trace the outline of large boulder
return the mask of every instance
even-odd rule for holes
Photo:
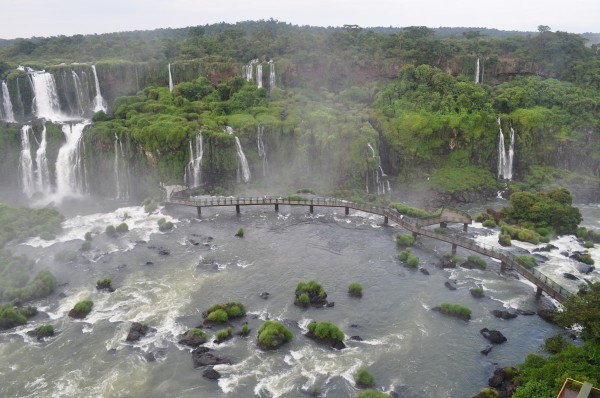
[[[213,370],[215,369],[211,367],[203,371],[202,376],[210,380],[218,380],[221,376],[219,372],[215,370]]]
[[[537,311],[537,313],[541,318],[550,323],[556,324],[555,318],[557,313],[558,312],[554,309],[541,309]]]
[[[517,314],[506,310],[494,310],[490,312],[495,316],[495,317],[507,320],[512,319],[517,317]]]
[[[490,330],[486,328],[482,328],[480,332],[484,338],[485,338],[493,344],[500,344],[506,341],[507,341],[506,337],[500,332],[496,330]]]
[[[150,329],[148,325],[137,322],[133,322],[126,338],[126,341],[133,342],[140,340],[141,338],[145,336]]]
[[[205,343],[206,343],[207,339],[206,334],[196,332],[199,329],[191,329],[193,330],[188,330],[178,342],[181,344],[186,345],[192,347],[197,347]]]
[[[457,290],[457,289],[450,281],[446,281],[444,284],[446,288],[447,288],[452,291]]]
[[[231,364],[231,361],[229,359],[223,358],[218,357],[209,352],[211,349],[204,347],[199,347],[192,351],[192,359],[194,368],[205,366],[212,366],[220,364]]]

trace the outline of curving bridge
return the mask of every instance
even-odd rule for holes
[[[412,233],[415,237],[420,235],[452,244],[452,253],[456,254],[457,246],[501,261],[501,271],[509,267],[513,269],[536,286],[536,296],[540,297],[543,292],[560,302],[572,295],[569,291],[535,269],[529,269],[512,253],[465,238],[440,233],[424,228],[429,225],[440,224],[443,228],[450,222],[463,224],[465,232],[468,225],[472,223],[471,217],[466,213],[455,209],[443,208],[440,214],[425,218],[411,218],[389,209],[351,202],[333,198],[313,198],[309,199],[273,197],[220,197],[198,198],[180,198],[172,195],[164,204],[196,207],[198,216],[202,215],[200,210],[205,207],[234,206],[239,214],[241,206],[259,206],[272,205],[277,212],[280,205],[297,206],[308,206],[311,213],[314,211],[314,207],[330,207],[345,208],[345,214],[348,215],[351,209],[379,215],[384,217],[384,223],[387,224],[390,220]]]

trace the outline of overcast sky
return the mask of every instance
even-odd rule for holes
[[[345,24],[356,24],[362,27],[381,26],[394,26],[399,27],[421,25],[432,27],[448,26],[453,27],[483,27],[513,30],[535,31],[539,25],[548,25],[554,31],[560,30],[577,33],[590,32],[600,32],[600,0],[505,0],[501,1],[465,0],[460,1],[436,0],[310,0],[297,1],[275,0],[8,0],[0,0],[0,38],[9,39],[18,37],[47,36],[100,33],[161,28],[175,28],[224,22],[234,22],[274,18],[280,21],[301,25],[332,26],[341,26]]]

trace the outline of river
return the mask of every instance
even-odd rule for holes
[[[529,352],[536,352],[545,339],[561,330],[536,316],[520,316],[511,320],[496,319],[489,311],[511,307],[533,311],[550,300],[536,301],[531,284],[500,275],[498,262],[487,259],[487,270],[442,270],[435,266],[442,254],[450,250],[449,245],[420,236],[413,250],[430,276],[400,265],[394,236],[401,228],[381,225],[383,218],[355,211],[346,217],[343,209],[316,208],[312,215],[303,207],[243,207],[239,216],[233,207],[205,209],[199,220],[193,208],[163,209],[147,217],[141,207],[118,202],[101,204],[96,201],[92,208],[65,205],[64,232],[50,243],[35,239],[8,247],[15,253],[24,253],[36,260],[35,269],[49,268],[61,283],[53,296],[33,303],[43,312],[26,325],[0,334],[0,397],[24,397],[304,397],[308,390],[318,390],[323,397],[347,397],[355,395],[354,374],[363,366],[374,375],[378,389],[397,392],[401,397],[462,397],[475,395],[497,367],[521,363]],[[201,313],[213,304],[237,300],[245,304],[251,333],[247,338],[237,336],[223,344],[207,343],[218,355],[232,360],[234,365],[217,365],[222,378],[215,382],[202,377],[202,369],[194,369],[189,348],[176,343],[184,330],[202,323]],[[284,321],[295,335],[292,341],[276,351],[264,352],[257,348],[256,331],[266,318]],[[346,334],[346,349],[338,351],[319,345],[303,336],[309,320],[330,320]],[[311,280],[321,283],[335,307],[302,309],[293,305],[295,284]],[[444,302],[462,304],[473,309],[471,322],[445,317],[430,309]],[[67,265],[54,260],[53,255],[62,250],[78,250],[87,231],[93,231],[93,249]],[[540,267],[560,283],[568,282],[559,274],[575,268],[572,261],[554,254]],[[478,333],[483,327],[500,330],[509,340],[484,356],[479,352],[489,343]],[[132,321],[147,322],[155,331],[133,344],[124,341]],[[66,315],[76,302],[86,299],[94,300],[93,312],[84,320],[73,320]],[[26,335],[26,331],[45,323],[53,324],[58,334],[40,342]],[[600,206],[582,206],[586,226],[599,227]],[[103,230],[124,220],[131,230],[117,238],[108,238]],[[473,224],[468,233],[486,244],[495,241],[480,224]],[[117,291],[109,294],[95,290],[95,280],[110,276]],[[363,298],[350,298],[346,288],[352,281],[363,284]],[[162,216],[176,224],[171,232],[159,232],[157,222]],[[486,298],[472,298],[469,288],[483,286]],[[448,279],[456,280],[457,291],[443,286]],[[562,248],[575,245],[569,238],[556,244]],[[246,228],[243,239],[233,236],[240,227]],[[472,254],[459,248],[457,255],[463,259]],[[263,291],[271,293],[267,301],[259,296]],[[600,261],[598,249],[592,249],[596,262]],[[216,329],[206,329],[213,340]],[[513,250],[532,249],[521,244]],[[349,340],[355,334],[365,341]],[[233,322],[237,332],[242,322]],[[589,277],[600,279],[596,271]]]

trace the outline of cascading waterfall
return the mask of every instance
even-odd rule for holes
[[[46,154],[47,142],[46,131],[46,127],[44,123],[43,127],[41,139],[39,146],[36,152],[36,165],[35,176],[36,180],[35,182],[36,190],[46,195],[50,194],[51,192],[50,174],[49,173],[48,160]]]
[[[115,154],[114,159],[114,170],[116,189],[116,199],[120,199],[121,198],[121,194],[119,164],[119,150],[122,149],[119,144],[119,140],[117,135],[115,132],[114,149]]]
[[[61,113],[59,99],[54,78],[51,74],[44,71],[35,71],[28,67],[28,74],[33,89],[34,97],[33,102],[35,115],[39,118],[55,121],[63,121],[68,119]]]
[[[511,122],[510,128],[511,132],[510,139],[510,143],[508,151],[505,150],[504,134],[502,129],[500,116],[496,118],[499,126],[499,134],[498,157],[498,178],[502,178],[505,180],[512,180],[512,175],[514,152],[514,145],[515,135],[514,130]]]
[[[173,82],[171,69],[171,65],[169,62],[168,66],[168,70],[169,84],[169,91],[172,92],[174,87]]]
[[[480,83],[480,59],[478,56],[476,63],[476,70],[475,79],[475,83],[478,84]]]
[[[7,85],[5,81],[2,81],[2,112],[0,112],[2,115],[2,119],[7,122],[16,122],[15,118],[12,103],[10,97],[9,91]]]
[[[271,59],[269,62],[270,71],[269,82],[269,91],[271,92],[272,90],[275,86],[276,81],[275,70],[275,65],[273,60]]]
[[[192,140],[189,141],[190,156],[190,160],[185,170],[184,181],[187,186],[195,187],[200,186],[201,182],[201,170],[203,154],[203,137],[201,133],[198,133],[195,138],[195,156],[194,153],[194,148],[192,144]]]
[[[56,165],[57,192],[61,197],[77,195],[84,193],[85,189],[85,172],[80,151],[80,142],[84,129],[91,121],[84,121],[80,123],[65,124],[61,127],[65,135],[66,143],[59,149]]]
[[[235,135],[236,148],[238,160],[237,175],[237,182],[247,182],[250,180],[251,176],[247,160],[243,151],[239,138]],[[229,126],[225,126],[225,131],[230,135],[234,135],[233,128]]]
[[[98,77],[97,74],[95,65],[92,65],[92,68],[94,76],[96,94],[94,100],[94,109],[93,107],[94,112],[98,112],[101,111],[106,112],[107,110],[107,106],[106,102],[102,96],[101,94]]]
[[[74,71],[72,71],[73,83],[74,83],[77,105],[77,110],[80,116],[83,116],[85,111],[84,108],[84,104],[87,98],[83,90],[83,86],[80,78],[78,74]]]
[[[256,68],[256,75],[257,87],[262,89],[263,85],[262,79],[263,81],[262,72],[262,64],[258,64]]]
[[[258,59],[252,59],[248,64],[243,67],[243,76],[246,81],[251,81],[253,78],[253,66],[259,62]]]
[[[19,163],[20,178],[22,190],[28,197],[31,197],[35,191],[35,186],[33,166],[33,161],[31,155],[31,148],[29,135],[32,133],[32,129],[30,125],[24,125],[21,130],[21,146],[22,148],[19,159]]]
[[[267,176],[268,170],[268,162],[264,145],[263,137],[264,133],[264,128],[262,124],[259,124],[257,134],[258,155],[262,160],[262,165],[263,177]]]
[[[370,150],[373,159],[377,159],[378,165],[377,169],[373,169],[373,180],[377,189],[377,195],[384,195],[392,190],[388,179],[381,165],[381,157],[377,156],[374,149],[368,141],[367,145]],[[367,189],[366,190],[369,194],[369,183],[368,177],[369,171],[367,171],[366,184]]]

